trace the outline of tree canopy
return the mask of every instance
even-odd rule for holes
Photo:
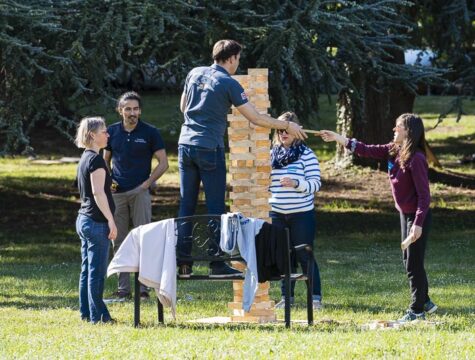
[[[335,93],[346,94],[352,98],[351,116],[363,109],[362,79],[373,90],[379,93],[396,82],[413,92],[418,83],[432,81],[440,74],[435,70],[417,66],[408,66],[400,61],[400,52],[415,45],[442,49],[441,66],[452,67],[457,78],[473,80],[473,54],[470,46],[473,42],[473,8],[464,1],[417,1],[412,5],[408,1],[390,0],[341,1],[309,0],[288,1],[284,0],[241,1],[229,0],[168,0],[159,2],[150,0],[33,0],[26,2],[4,0],[0,5],[0,138],[4,139],[3,152],[30,151],[28,135],[33,127],[39,124],[54,127],[70,136],[76,125],[80,108],[90,102],[111,101],[120,87],[137,88],[144,80],[140,78],[144,71],[160,81],[166,91],[181,91],[184,77],[193,66],[210,64],[212,44],[219,39],[232,38],[245,45],[240,68],[265,67],[270,68],[270,92],[274,114],[292,108],[305,122],[318,113],[318,95]],[[430,35],[429,27],[439,28],[447,22],[436,17],[438,9],[433,2],[445,9],[446,20],[456,21],[449,39]],[[463,11],[463,22],[450,17],[451,11]]]

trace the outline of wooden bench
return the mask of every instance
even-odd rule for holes
[[[202,262],[211,262],[222,261],[229,262],[233,261],[246,262],[239,254],[235,255],[230,255],[223,252],[219,248],[221,219],[220,215],[197,215],[193,216],[185,217],[175,219],[175,229],[177,236],[191,243],[192,249],[191,256],[186,258],[180,257],[177,251],[177,262],[183,261]],[[312,297],[313,271],[313,261],[309,261],[309,266],[305,274],[291,272],[291,258],[297,251],[307,251],[313,260],[313,251],[311,246],[305,244],[294,247],[290,246],[289,229],[284,228],[285,234],[287,253],[285,264],[285,272],[279,276],[271,279],[268,281],[279,281],[284,280],[286,291],[284,295],[285,300],[285,326],[289,329],[291,316],[290,299],[290,284],[291,280],[300,281],[305,281],[307,290],[307,320],[309,325],[313,325],[313,301]],[[215,278],[208,275],[192,275],[186,278],[177,277],[178,280],[193,281],[224,281],[243,280],[244,276],[232,276],[220,278]],[[134,327],[140,326],[140,285],[138,279],[138,273],[135,273],[134,312]],[[158,322],[164,324],[163,306],[157,298],[158,318]]]

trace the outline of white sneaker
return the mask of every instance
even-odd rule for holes
[[[275,305],[275,309],[285,309],[285,299],[283,298]],[[290,305],[292,306],[294,303],[294,299],[292,296],[290,299]]]
[[[323,304],[322,304],[321,300],[313,300],[313,310],[321,310],[323,308]]]

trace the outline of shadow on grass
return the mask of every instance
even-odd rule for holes
[[[59,296],[37,295],[24,295],[26,294],[11,295],[11,296],[3,294],[1,297],[4,298],[11,298],[11,300],[0,300],[0,307],[14,307],[18,309],[46,309],[50,310],[55,309],[69,308],[73,309],[75,308],[79,309],[78,300],[77,296]]]

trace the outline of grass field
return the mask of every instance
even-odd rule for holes
[[[360,168],[338,171],[331,168],[327,161],[332,157],[332,150],[316,138],[313,147],[322,161],[323,187],[317,198],[317,233],[315,254],[321,270],[324,310],[315,313],[315,326],[295,324],[291,330],[284,329],[282,323],[266,325],[199,325],[187,321],[204,317],[230,315],[226,305],[231,300],[232,286],[226,282],[178,282],[178,319],[174,323],[166,310],[166,326],[157,326],[155,301],[146,301],[142,307],[142,328],[136,329],[132,327],[133,302],[109,305],[109,309],[118,324],[93,326],[80,321],[78,307],[79,244],[73,226],[78,206],[77,194],[72,185],[76,165],[34,165],[24,158],[0,159],[0,358],[239,358],[324,358],[471,359],[475,357],[475,225],[475,190],[438,183],[431,183],[432,203],[434,217],[426,261],[432,298],[441,309],[425,321],[397,330],[368,330],[364,325],[375,320],[392,320],[400,317],[409,300],[409,291],[399,252],[399,219],[393,205],[385,174]],[[475,173],[473,165],[461,166],[456,160],[474,151],[475,121],[475,106],[468,104],[470,114],[459,123],[450,118],[428,133],[429,141],[445,167],[453,172],[471,176]],[[153,200],[153,218],[157,220],[177,215],[178,183],[176,157],[171,150],[171,168],[160,182],[160,190]],[[163,109],[162,119],[173,118],[175,97],[157,99],[151,94],[145,96],[144,118],[151,119]],[[426,127],[431,127],[440,108],[449,98],[431,97],[418,99],[416,109],[426,120]],[[297,284],[297,305],[293,310],[293,319],[305,319],[303,284]],[[331,127],[336,119],[330,117],[333,105],[326,105],[324,127]],[[56,158],[62,155],[45,146],[42,158]],[[115,290],[116,277],[106,282],[106,296]],[[277,283],[272,283],[271,298],[278,300],[280,291]],[[167,135],[170,142],[176,141],[176,133]],[[278,311],[278,317],[283,319],[283,311]],[[200,211],[205,211],[200,201]]]

